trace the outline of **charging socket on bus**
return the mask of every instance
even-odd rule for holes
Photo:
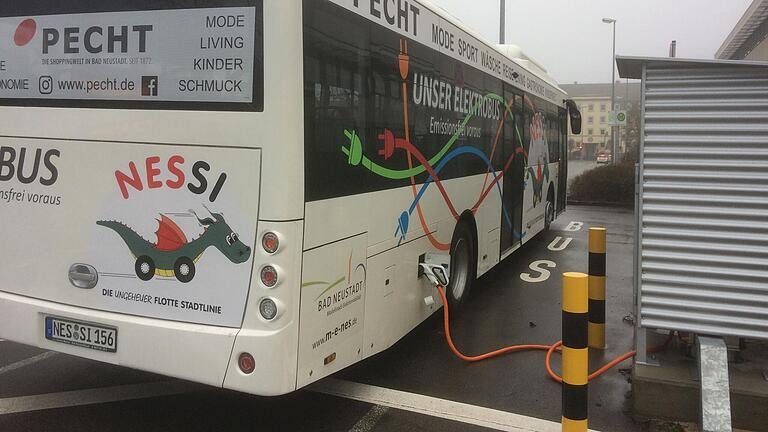
[[[421,264],[424,264],[443,267],[448,274],[450,274],[450,254],[432,253],[426,253],[419,256],[418,277],[424,276],[424,270]]]

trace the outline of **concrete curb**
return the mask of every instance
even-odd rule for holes
[[[591,201],[581,201],[569,199],[567,201],[567,205],[597,206],[604,207],[622,208],[627,209],[634,209],[634,202],[628,203],[609,202]]]

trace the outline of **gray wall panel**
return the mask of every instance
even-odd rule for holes
[[[641,162],[642,192],[640,214],[640,304],[641,326],[768,339],[768,68],[728,66],[681,65],[651,66],[646,69],[644,113],[645,132]]]

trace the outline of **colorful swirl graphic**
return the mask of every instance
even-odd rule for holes
[[[344,134],[349,142],[349,146],[342,146],[341,150],[348,158],[348,163],[352,166],[362,166],[378,176],[393,180],[410,179],[414,198],[411,205],[400,215],[394,235],[399,238],[398,245],[404,241],[408,233],[412,214],[417,211],[423,231],[435,248],[446,251],[450,249],[450,243],[444,243],[434,237],[425,219],[419,202],[433,183],[439,190],[448,209],[453,217],[458,220],[460,215],[442,184],[439,174],[449,162],[462,155],[469,155],[480,158],[488,167],[482,191],[471,211],[475,213],[495,187],[503,201],[503,191],[499,183],[519,154],[526,162],[529,156],[521,145],[522,138],[509,104],[502,97],[494,93],[489,93],[472,107],[455,132],[437,154],[428,160],[410,141],[410,127],[408,113],[408,78],[409,59],[407,51],[407,41],[403,40],[401,44],[401,53],[398,58],[401,76],[403,80],[403,108],[405,124],[405,138],[396,138],[390,130],[386,129],[378,138],[383,144],[383,148],[379,153],[387,160],[397,149],[406,150],[408,157],[409,169],[396,170],[385,167],[373,161],[363,153],[363,144],[359,135],[355,130],[344,130]],[[476,147],[464,146],[451,150],[477,111],[478,106],[484,99],[492,99],[498,101],[506,108],[498,129],[490,157]],[[507,116],[513,122],[517,140],[515,150],[505,163],[503,170],[497,175],[492,162]],[[516,238],[522,238],[525,234],[514,231],[512,219],[502,200],[502,206],[504,221]],[[415,177],[426,172],[430,176],[420,188],[416,187]],[[413,166],[412,157],[416,158],[420,165]],[[488,185],[488,179],[492,174],[493,179]],[[531,101],[526,97],[525,102],[532,105]]]

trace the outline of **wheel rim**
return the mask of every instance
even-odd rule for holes
[[[187,264],[182,264],[180,267],[180,273],[184,276],[188,276],[190,271],[189,265]]]
[[[150,268],[150,264],[145,262],[140,265],[140,269],[143,275],[144,274],[149,274]]]
[[[469,246],[467,241],[463,238],[459,238],[455,247],[451,265],[452,269],[452,281],[451,279],[452,290],[451,290],[453,297],[457,300],[461,299],[466,289],[469,271]]]

